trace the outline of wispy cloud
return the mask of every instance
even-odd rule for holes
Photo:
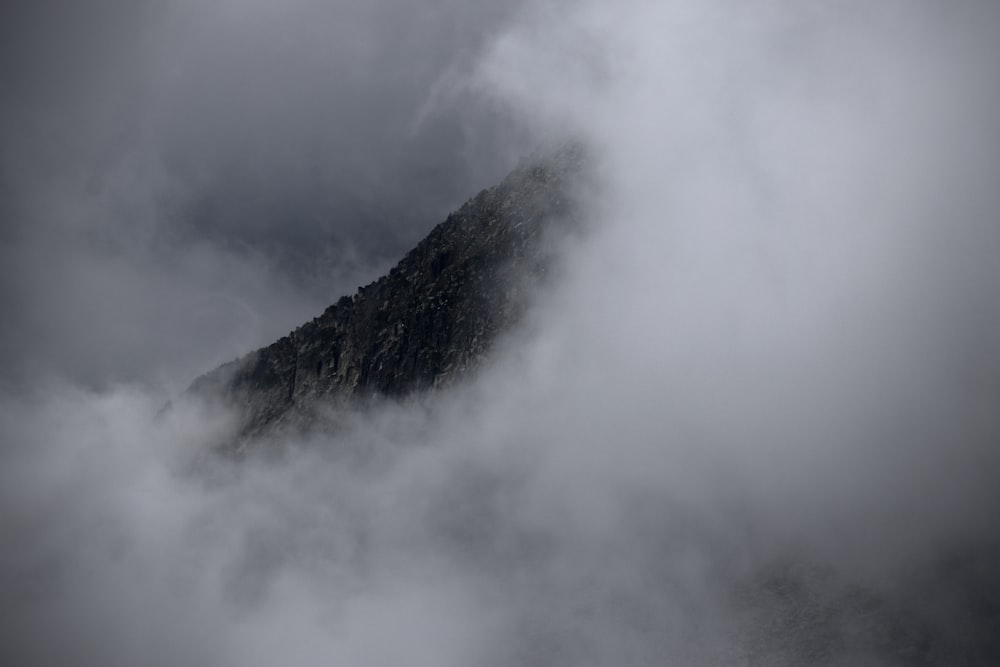
[[[253,343],[247,328],[309,309],[313,295],[279,306],[302,285],[251,231],[234,231],[239,252],[227,246],[227,217],[195,226],[182,252],[157,255],[162,209],[149,214],[154,233],[113,252],[117,234],[74,236],[69,222],[19,230],[7,271],[24,279],[50,255],[65,261],[37,277],[66,287],[7,288],[25,303],[18,315],[48,339],[18,348],[28,359],[57,349],[62,330],[76,352],[49,365],[73,377],[78,358],[106,349],[86,371],[121,363],[164,310],[143,311],[148,300],[227,317],[175,345],[180,325],[167,325],[135,364],[141,384],[96,391],[57,381],[23,384],[1,403],[3,508],[4,646],[24,664],[272,664],[727,664],[922,659],[987,656],[992,641],[970,600],[996,600],[997,449],[1000,349],[997,103],[995,44],[1000,18],[991,3],[742,3],[536,3],[502,17],[444,4],[420,19],[400,6],[361,10],[356,23],[399,39],[440,33],[431,17],[479,26],[476,40],[430,45],[435,64],[478,54],[446,75],[468,77],[454,87],[538,138],[571,133],[590,145],[602,177],[590,200],[591,234],[566,244],[561,282],[540,296],[530,324],[504,341],[496,363],[459,391],[345,416],[338,434],[318,433],[237,465],[205,454],[226,419],[185,405],[164,416],[148,376],[164,361],[207,358],[206,331],[232,336],[226,350]],[[328,45],[308,37],[329,8],[300,2],[287,9],[215,4],[191,34],[216,26],[232,36],[202,78],[180,79],[179,114],[215,84],[237,77],[280,79],[280,62],[312,64],[303,78],[277,87],[290,100],[302,102],[335,50],[372,58],[370,87],[352,88],[358,115],[414,81],[398,73],[361,39]],[[284,124],[308,111],[234,82],[240,100],[255,102],[245,122],[285,140],[241,146],[247,135],[207,108],[208,123],[169,137],[223,135],[223,141],[189,149],[216,170],[256,154],[263,178],[235,170],[257,190],[306,151],[313,129]],[[105,348],[71,338],[102,335],[87,315],[140,328]],[[271,31],[287,22],[300,26],[318,55]],[[69,187],[54,207],[92,212],[82,192]],[[396,150],[377,141],[358,169],[376,168]],[[39,302],[66,289],[63,307],[42,318]],[[151,207],[140,177],[129,201]],[[87,238],[89,245],[60,248],[50,239]],[[222,188],[210,197],[223,204],[243,189]],[[277,202],[297,189],[276,177]],[[371,133],[343,140],[363,152]],[[286,62],[266,55],[284,48],[297,55]],[[248,47],[275,35],[261,56]],[[501,161],[478,163],[489,174]]]

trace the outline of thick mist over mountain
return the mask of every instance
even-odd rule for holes
[[[4,19],[0,213],[4,217],[0,503],[3,662],[13,664],[594,665],[991,664],[1000,654],[1000,490],[1000,145],[999,8],[990,2],[596,2],[525,2],[499,9],[475,2],[233,2],[25,3]],[[531,152],[569,139],[584,145],[593,181],[572,193],[583,231],[550,238],[560,268],[533,292],[517,325],[493,341],[489,361],[452,386],[337,412],[337,429],[272,436],[259,455],[235,461],[215,453],[239,416],[197,400],[165,405],[202,372],[279,338],[385,271],[437,223]]]
[[[500,179],[534,144],[523,124],[471,91],[467,80],[474,58],[518,4],[455,1],[350,3],[302,0],[281,3],[171,0],[19,1],[4,4],[0,60],[5,91],[1,109],[4,303],[9,315],[1,327],[3,368],[19,376],[50,371],[99,388],[117,381],[182,387],[203,370],[274,339],[341,296],[379,275],[470,195]],[[29,345],[34,353],[28,362],[20,351]]]

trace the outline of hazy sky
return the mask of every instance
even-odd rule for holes
[[[4,251],[4,367],[15,370],[68,372],[93,385],[116,380],[179,383],[205,368],[273,339],[381,272],[468,197],[500,178],[530,146],[524,129],[487,99],[468,92],[470,67],[491,34],[516,8],[516,3],[434,1],[353,3],[300,0],[282,2],[87,1],[5,2],[2,26],[2,200]]]
[[[15,665],[498,665],[800,664],[825,655],[828,664],[895,664],[894,642],[969,650],[972,664],[1000,653],[986,608],[999,603],[1000,391],[1000,4],[984,1],[580,1],[362,3],[221,1],[25,3],[2,20],[2,348],[0,499],[0,647]],[[463,200],[494,181],[539,139],[568,133],[588,143],[600,181],[586,199],[591,234],[565,245],[563,279],[540,298],[527,327],[504,342],[495,364],[458,391],[423,402],[342,416],[342,431],[283,442],[285,455],[228,466],[205,455],[227,420],[194,404],[157,416],[167,395],[210,366],[286,332],[382,269]]]

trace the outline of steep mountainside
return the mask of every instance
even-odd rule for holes
[[[197,395],[224,401],[236,410],[243,437],[309,414],[317,405],[336,405],[377,396],[397,397],[453,381],[478,365],[498,335],[512,326],[524,311],[531,286],[542,280],[551,260],[545,232],[576,220],[570,189],[583,168],[582,149],[571,144],[548,157],[528,160],[496,186],[481,192],[435,228],[385,276],[330,306],[323,314],[270,345],[198,378],[189,390]]]
[[[478,194],[440,224],[385,276],[336,302],[321,315],[272,344],[196,379],[189,392],[200,397],[223,401],[235,410],[239,421],[236,441],[247,441],[272,429],[308,422],[319,408],[346,406],[380,396],[397,397],[447,384],[466,376],[487,358],[492,344],[524,314],[529,295],[553,266],[546,232],[570,229],[581,218],[573,193],[582,184],[585,160],[576,146],[520,166],[500,184]],[[939,559],[915,565],[892,582],[855,581],[832,565],[810,557],[779,559],[737,575],[730,585],[735,654],[723,657],[722,665],[883,664],[893,665],[1000,664],[1000,591],[994,565],[1000,556],[994,539],[983,544],[955,545]],[[650,588],[651,599],[668,592]]]

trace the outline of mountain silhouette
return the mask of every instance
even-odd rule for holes
[[[554,260],[552,233],[579,226],[579,210],[572,195],[585,164],[583,147],[569,143],[552,152],[525,160],[499,184],[480,192],[439,224],[386,275],[328,307],[323,313],[277,341],[203,375],[192,384],[188,394],[224,403],[237,417],[237,438],[251,438],[279,426],[309,423],[319,409],[346,407],[379,398],[398,398],[453,383],[482,365],[495,341],[520,320],[536,287],[545,282]]]

